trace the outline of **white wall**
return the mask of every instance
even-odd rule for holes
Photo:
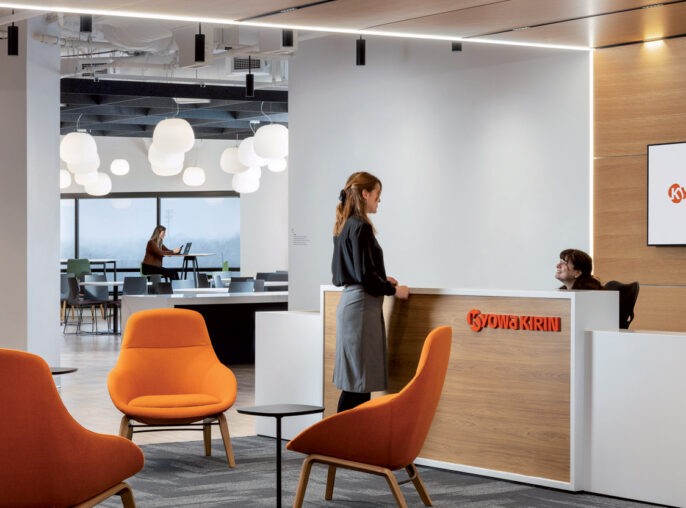
[[[188,187],[183,183],[181,174],[171,177],[161,177],[153,173],[147,160],[147,151],[152,139],[146,138],[95,137],[102,165],[99,169],[111,175],[113,186],[112,192],[145,192],[222,191],[232,190],[232,175],[224,173],[220,168],[219,163],[222,151],[229,146],[235,146],[235,141],[213,140],[197,140],[194,148],[186,154],[185,165],[197,165],[204,168],[207,176],[206,183],[198,187]],[[241,195],[241,274],[252,276],[257,272],[284,269],[288,266],[287,227],[288,207],[288,170],[275,174],[263,167],[260,189],[254,193]],[[109,173],[109,165],[116,158],[128,159],[131,169],[128,175],[116,176]],[[62,190],[66,193],[84,192],[82,187],[73,182],[69,188]]]
[[[367,42],[367,66],[355,67],[355,38],[335,36],[303,42],[291,66],[289,89],[290,165],[290,309],[318,309],[318,285],[329,282],[333,223],[338,194],[349,174],[363,169],[378,175],[384,184],[379,213],[373,217],[385,255],[387,272],[406,284],[423,287],[556,288],[553,271],[560,250],[569,247],[589,249],[589,117],[588,54],[579,52],[466,44],[462,53],[451,53],[449,43],[370,38]]]

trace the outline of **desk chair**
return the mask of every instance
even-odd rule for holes
[[[91,273],[91,268],[89,259],[83,258],[72,258],[67,260],[66,272],[74,274],[75,277],[80,280],[83,280],[83,275]]]
[[[135,504],[132,491],[124,481],[142,469],[144,461],[143,455],[136,445],[120,437],[94,433],[84,428],[72,418],[62,402],[46,362],[38,356],[24,352],[0,349],[0,405],[3,411],[0,428],[3,438],[0,456],[0,507],[36,506],[94,506],[113,495],[119,495],[124,506],[133,508]]]
[[[628,329],[634,318],[634,308],[637,300],[640,287],[638,282],[634,282],[625,284],[613,280],[606,283],[605,285],[605,289],[619,291],[619,329]]]
[[[75,277],[68,278],[69,294],[67,301],[67,306],[72,310],[72,319],[75,319],[74,312],[78,308],[78,316],[76,324],[76,331],[72,333],[78,334],[81,330],[82,316],[84,308],[91,308],[92,327],[91,331],[97,334],[97,323],[96,314],[94,310],[96,306],[105,305],[110,305],[109,299],[104,300],[81,298],[79,294],[79,283]],[[66,330],[68,323],[68,308],[64,321],[63,334],[67,334]]]
[[[183,288],[195,288],[195,282],[191,277],[190,279],[186,279],[172,280],[171,285],[174,290],[179,290],[181,293]]]
[[[376,398],[352,409],[330,416],[306,429],[287,444],[287,449],[308,455],[304,461],[293,508],[300,508],[303,502],[311,468],[315,462],[329,465],[325,499],[332,500],[336,468],[340,467],[385,477],[398,505],[403,508],[407,506],[393,471],[405,468],[422,501],[428,506],[433,505],[413,462],[421,450],[431,425],[441,394],[449,361],[452,338],[452,329],[446,325],[430,332],[424,344],[415,376],[399,393]]]
[[[60,301],[61,305],[60,318],[60,322],[63,323],[65,318],[67,301],[69,297],[69,290],[68,277],[74,277],[74,274],[70,273],[60,273]]]
[[[205,455],[211,455],[211,425],[219,424],[228,462],[231,468],[235,465],[227,422],[224,414],[235,402],[237,390],[236,378],[230,369],[220,363],[213,349],[203,317],[197,312],[184,309],[154,309],[134,313],[128,320],[122,341],[121,350],[117,363],[107,378],[108,389],[113,403],[123,414],[120,427],[120,435],[131,439],[134,432],[145,432],[150,430],[137,431],[134,427],[149,426],[160,427],[164,430],[178,430],[179,426],[194,428],[193,424],[203,431],[205,446]],[[132,421],[139,422],[143,425],[133,425]]]
[[[148,295],[148,278],[145,276],[140,276],[132,277],[126,276],[128,277],[124,277],[124,282],[122,291],[122,295]]]
[[[197,285],[198,288],[210,288],[209,277],[207,273],[198,273],[197,280],[198,284]]]
[[[229,284],[229,293],[251,293],[255,291],[255,280],[252,279],[244,281],[237,281],[232,278]]]

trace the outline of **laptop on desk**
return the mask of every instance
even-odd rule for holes
[[[189,254],[192,243],[193,242],[188,242],[185,246],[185,247],[182,252],[183,255],[185,255]]]

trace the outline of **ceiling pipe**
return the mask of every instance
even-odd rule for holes
[[[120,51],[123,49],[110,43],[91,41],[63,38],[44,34],[34,34],[33,39],[39,42],[56,45],[66,48],[89,49],[110,49]]]

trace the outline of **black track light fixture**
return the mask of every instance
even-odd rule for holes
[[[7,42],[8,40],[7,48],[7,52],[8,56],[18,56],[19,52],[19,36],[18,27],[13,23],[7,27]]]
[[[80,32],[85,33],[91,33],[92,31],[92,24],[93,20],[92,15],[80,15]]]
[[[294,46],[294,34],[293,30],[285,29],[283,30],[282,31],[282,47],[286,47],[290,48]]]
[[[366,41],[361,36],[356,42],[356,65],[361,66],[366,65],[366,49],[365,45]]]
[[[251,71],[252,67],[251,57],[249,55],[248,60],[248,74],[246,74],[246,97],[254,97],[254,76]]]
[[[452,42],[451,43],[451,48],[452,52],[461,52],[462,50],[462,44],[463,43],[454,41]]]
[[[199,33],[195,35],[195,62],[205,62],[205,36],[201,30],[201,24],[199,24]]]

